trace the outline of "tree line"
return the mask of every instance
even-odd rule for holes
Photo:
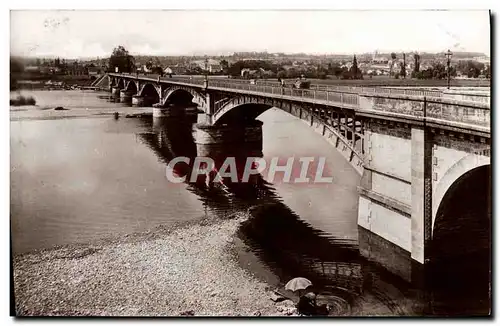
[[[314,65],[298,67],[288,67],[265,60],[240,60],[230,64],[225,60],[220,60],[221,70],[210,74],[214,74],[229,75],[234,77],[255,78],[298,78],[302,77],[311,78],[325,79],[329,76],[334,76],[338,79],[363,79],[363,72],[359,69],[356,56],[354,55],[351,63],[350,68],[337,62],[330,63],[326,66],[322,65]],[[413,54],[414,68],[409,74],[406,70],[407,57],[403,54],[400,71],[394,72],[393,68],[396,62],[401,60],[395,52],[391,53],[390,75],[396,78],[405,78],[408,76],[412,78],[423,79],[442,79],[447,78],[448,74],[447,66],[439,62],[434,63],[425,70],[420,71],[421,61],[421,56],[418,54]],[[489,79],[491,76],[491,66],[471,60],[460,60],[457,66],[450,66],[450,76],[455,77],[458,72],[468,77],[476,78],[483,74]],[[116,66],[120,72],[127,72],[131,73],[136,71],[136,67],[135,58],[122,46],[118,46],[113,51],[109,60],[109,71],[114,71]],[[150,59],[146,64],[146,68],[152,72],[158,74],[163,74],[163,69],[158,59]],[[206,70],[199,66],[195,66],[187,69],[186,73],[197,75],[208,73]],[[408,61],[413,60],[408,57]],[[242,77],[242,70],[244,73]]]

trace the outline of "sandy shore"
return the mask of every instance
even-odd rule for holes
[[[293,303],[289,300],[275,304],[270,298],[271,292],[267,284],[256,279],[238,265],[233,254],[233,237],[240,223],[247,217],[243,213],[226,219],[207,219],[168,230],[160,228],[153,233],[146,233],[109,242],[82,246],[71,246],[14,256],[14,273],[16,308],[17,315],[112,316],[174,316],[190,314],[197,316],[227,316],[282,315],[293,314]]]

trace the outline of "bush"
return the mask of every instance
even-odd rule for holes
[[[25,96],[19,95],[14,99],[10,99],[10,105],[12,106],[16,106],[35,105],[36,103],[36,101],[34,97],[30,96]]]

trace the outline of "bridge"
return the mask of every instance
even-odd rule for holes
[[[461,249],[454,248],[457,239],[450,238],[448,231],[464,225],[477,225],[476,221],[455,218],[453,213],[454,206],[464,206],[462,211],[479,210],[477,219],[487,219],[486,227],[479,232],[482,240],[490,234],[489,221],[491,203],[487,201],[484,205],[465,200],[468,188],[481,192],[483,198],[490,199],[490,103],[483,98],[479,101],[472,96],[447,96],[442,92],[423,89],[385,89],[364,87],[346,89],[336,88],[296,89],[278,86],[272,83],[253,85],[228,79],[212,80],[180,78],[166,78],[110,73],[98,82],[108,86],[113,95],[139,106],[153,105],[153,117],[174,115],[181,107],[196,106],[199,113],[195,131],[195,139],[199,156],[206,156],[215,147],[234,147],[250,143],[262,143],[262,128],[255,118],[271,107],[279,108],[300,119],[328,141],[353,167],[360,176],[358,222],[365,245],[360,248],[363,255],[409,281],[415,272],[438,258],[458,254]],[[476,239],[462,239],[462,245],[472,248]]]

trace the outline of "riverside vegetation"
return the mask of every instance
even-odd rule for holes
[[[10,106],[21,106],[36,105],[36,101],[34,97],[30,96],[25,96],[18,94],[15,98],[11,98],[10,101]]]

